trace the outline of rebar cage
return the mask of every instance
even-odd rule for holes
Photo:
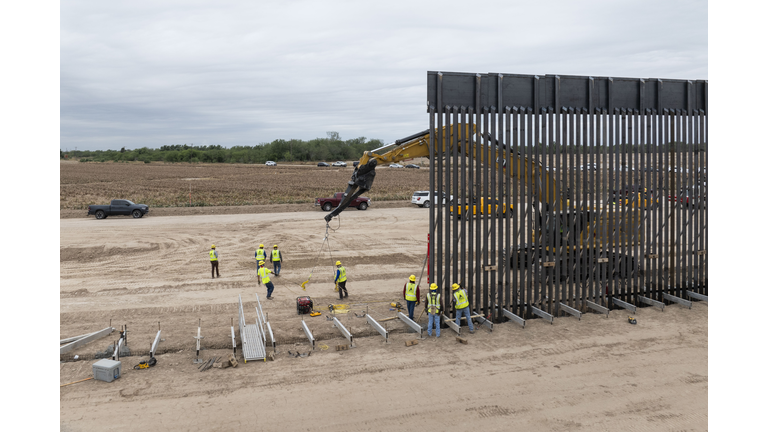
[[[707,295],[707,81],[569,76],[428,72],[428,107],[430,127],[430,188],[437,196],[430,210],[429,278],[441,288],[445,303],[451,298],[451,284],[458,283],[467,290],[474,311],[497,322],[503,320],[502,308],[529,319],[535,307],[557,317],[563,304],[585,313],[588,301],[611,309],[614,298],[635,305],[643,298],[664,302],[664,293],[683,298],[687,291]]]

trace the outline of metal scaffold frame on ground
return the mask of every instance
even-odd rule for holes
[[[239,295],[239,323],[241,343],[241,349],[245,363],[249,360],[266,360],[265,342],[266,338],[263,327],[265,322],[263,315],[261,312],[261,307],[258,295],[256,294],[256,305],[255,309],[257,314],[257,319],[255,324],[246,324],[242,300],[241,295]]]
[[[539,316],[553,323],[553,316],[562,310],[577,316],[591,310],[606,314],[615,306],[634,311],[640,304],[662,307],[685,297],[700,300],[708,296],[708,208],[707,204],[708,124],[708,82],[704,80],[436,72],[427,72],[427,110],[429,114],[430,192],[452,198],[442,205],[438,198],[429,209],[428,283],[438,283],[446,303],[453,282],[465,288],[473,310],[497,323],[510,318],[517,322]]]

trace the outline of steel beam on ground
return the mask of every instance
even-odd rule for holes
[[[98,330],[97,332],[93,332],[81,335],[60,340],[60,345],[70,343],[78,340],[92,335],[96,333],[98,333]]]
[[[691,309],[692,305],[691,301],[680,298],[667,293],[662,293],[663,298],[669,301],[677,303],[687,307]]]
[[[366,321],[375,329],[385,338],[385,343],[388,342],[388,331],[372,317],[368,314],[366,314]]]
[[[338,319],[337,317],[333,317],[334,326],[339,329],[342,334],[349,342],[351,347],[355,346],[354,345],[353,341],[353,337],[351,334],[343,325]]]
[[[158,330],[150,351],[150,357],[154,357],[158,346],[160,342],[161,338],[161,330]]]
[[[68,352],[78,347],[86,344],[90,342],[101,338],[113,332],[116,329],[109,327],[102,330],[85,335],[81,336],[80,338],[60,347],[60,355]]]
[[[561,302],[562,303],[559,303],[560,310],[561,310],[571,315],[576,317],[580,320],[582,313],[576,309],[569,306]]]
[[[456,324],[454,319],[449,318],[444,314],[442,314],[442,319],[445,324],[446,324],[459,335],[460,335],[461,328]]]
[[[586,303],[588,307],[598,312],[607,316],[609,315],[609,309],[606,308],[588,300],[587,299]]]
[[[305,321],[303,320],[302,319],[301,324],[304,331],[304,332],[312,346],[313,351],[315,348],[315,339],[307,325]]]
[[[276,343],[271,326],[269,322],[266,322],[266,326],[268,333],[270,337],[270,341],[272,345],[274,353],[275,351],[276,353]]]
[[[633,305],[615,298],[612,299],[614,305],[620,306],[621,307],[632,312],[632,313],[636,313],[636,306]]]
[[[401,312],[398,312],[398,318],[410,327],[416,332],[417,332],[420,338],[422,337],[422,332],[423,330],[421,326],[417,323],[412,320],[406,315]]]
[[[554,318],[552,315],[545,312],[544,311],[533,306],[531,306],[532,313],[548,321],[552,324],[553,324]]]
[[[488,327],[491,332],[493,331],[493,323],[489,320],[480,314],[476,314],[471,317],[472,318],[476,318],[478,322],[478,324]]]
[[[509,319],[525,328],[525,324],[526,320],[518,316],[511,312],[506,309],[502,308],[502,314]]]
[[[642,302],[643,303],[653,306],[658,307],[663,311],[665,306],[664,303],[642,296],[636,296],[638,300]]]
[[[700,294],[686,290],[686,295],[694,299],[706,302],[708,302],[708,297],[709,296]]]

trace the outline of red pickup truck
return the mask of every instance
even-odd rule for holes
[[[327,212],[337,207],[343,198],[343,192],[336,192],[332,197],[324,198],[316,198],[314,206],[321,206],[322,210]],[[370,206],[371,202],[370,198],[364,196],[360,196],[350,203],[349,207],[355,207],[359,210],[366,210]]]

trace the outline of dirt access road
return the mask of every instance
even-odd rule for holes
[[[427,210],[413,207],[344,212],[339,229],[330,235],[332,255],[324,251],[305,293],[300,287],[314,265],[326,229],[320,212],[214,215],[60,220],[60,333],[63,338],[112,326],[129,325],[129,347],[136,352],[148,350],[160,323],[163,335],[157,367],[140,371],[131,368],[146,356],[123,357],[123,376],[111,384],[92,380],[60,388],[60,430],[300,430],[357,431],[420,430],[653,431],[706,431],[708,412],[708,305],[697,301],[691,310],[676,305],[638,310],[638,325],[627,324],[627,313],[557,318],[553,324],[531,319],[524,329],[511,323],[496,324],[492,333],[480,328],[465,345],[456,342],[451,330],[407,348],[403,342],[416,338],[396,320],[386,322],[391,333],[389,343],[353,313],[366,310],[377,319],[393,316],[387,302],[401,299],[402,285],[411,272],[419,276],[426,248]],[[243,294],[249,323],[254,321],[253,304],[258,292],[279,344],[275,361],[242,363],[236,368],[199,371],[193,361],[198,319],[202,319],[203,359],[230,353],[230,322],[237,317],[237,295]],[[347,342],[326,318],[328,303],[338,303],[332,282],[333,262],[339,258],[348,268],[351,313],[338,316],[355,337],[355,348],[337,352],[334,346]],[[275,279],[275,301],[265,301],[265,288],[256,284],[253,254],[258,244],[279,244],[286,260],[280,277]],[[310,352],[294,307],[296,296],[310,294],[324,316],[305,317],[319,344],[310,356],[294,358],[287,351]],[[61,384],[91,376],[92,359],[61,363]],[[221,278],[211,280],[207,253],[212,242],[221,253]],[[113,335],[72,352],[86,357],[106,348],[117,337]]]

